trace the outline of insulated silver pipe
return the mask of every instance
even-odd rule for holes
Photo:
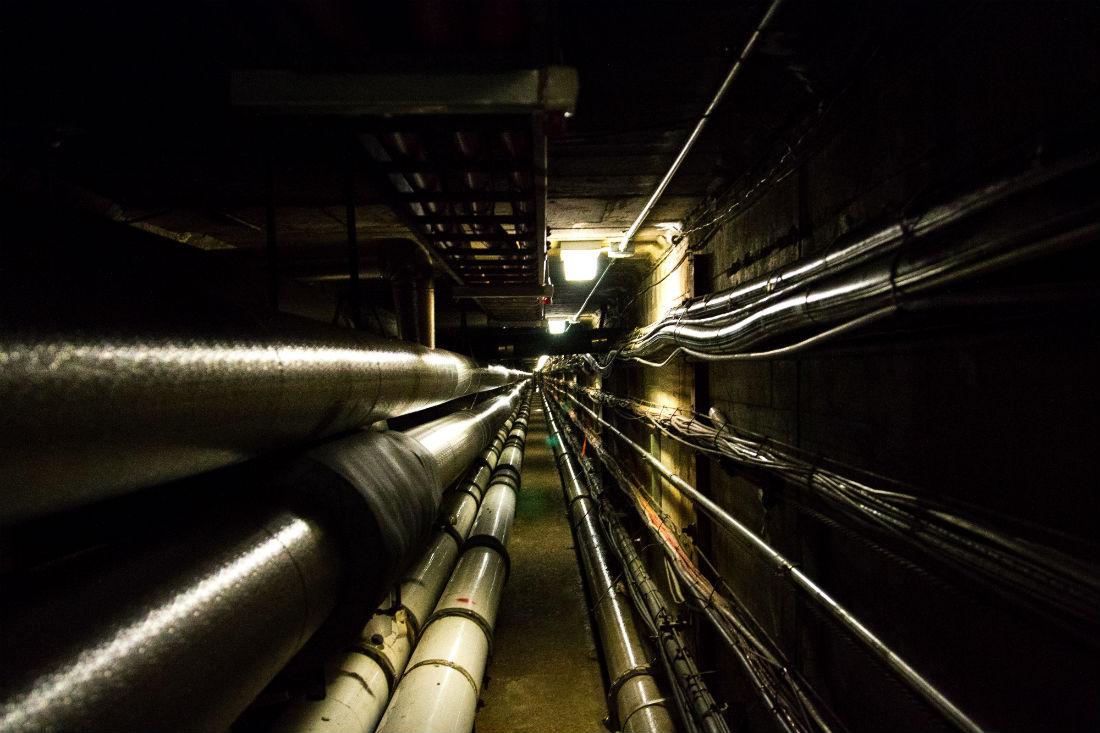
[[[421,544],[438,509],[441,486],[435,458],[421,444],[404,434],[365,431],[312,451],[289,469],[282,494],[273,491],[272,506],[197,525],[151,543],[122,545],[104,557],[79,558],[47,571],[27,594],[5,599],[0,626],[0,640],[7,662],[0,670],[0,731],[92,731],[153,730],[172,724],[196,730],[224,730],[325,621],[370,612]],[[499,422],[518,401],[518,389],[485,402],[477,411],[483,421]],[[472,457],[485,427],[480,425],[467,436]],[[443,418],[437,425],[450,432],[450,422]],[[426,439],[434,433],[428,428],[418,431]]]
[[[570,521],[577,538],[578,553],[583,565],[599,633],[609,679],[610,697],[614,704],[619,727],[626,733],[662,733],[675,729],[665,701],[652,673],[649,652],[642,641],[630,600],[622,589],[598,525],[598,509],[582,479],[575,459],[565,447],[565,439],[552,412],[547,397],[543,394],[544,410],[566,501]]]
[[[646,450],[604,419],[568,391],[554,390],[557,395],[567,399],[631,449],[660,476],[692,501],[725,529],[744,540],[793,584],[833,618],[933,708],[958,729],[970,733],[980,733],[983,729],[880,639],[868,628],[793,564],[713,500],[700,492],[677,475]]]
[[[481,368],[464,356],[284,318],[265,324],[225,316],[229,325],[212,318],[200,335],[174,327],[158,326],[107,335],[0,330],[0,471],[6,478],[0,497],[0,523],[9,524],[234,463],[276,449],[317,440],[374,422],[519,381],[525,374],[500,367]]]
[[[513,517],[527,427],[530,397],[528,392],[503,448],[461,557],[437,604],[411,657],[378,728],[379,733],[470,733],[473,727],[481,685],[492,644],[492,634],[508,569],[506,542]],[[510,500],[497,498],[503,493],[511,495]]]

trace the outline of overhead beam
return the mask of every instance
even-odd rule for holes
[[[457,299],[490,299],[513,298],[549,298],[553,296],[554,290],[553,285],[516,285],[512,286],[484,286],[480,287],[464,286],[457,286],[452,289],[452,296]]]
[[[551,66],[546,68],[479,73],[306,73],[285,70],[239,69],[231,72],[230,97],[235,108],[276,115],[302,115],[325,114],[345,116],[381,115],[519,114],[540,111],[572,112],[575,106],[578,88],[577,71],[571,67]]]

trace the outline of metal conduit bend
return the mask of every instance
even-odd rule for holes
[[[445,494],[439,516],[439,527],[418,561],[399,581],[396,603],[392,607],[376,612],[362,629],[355,644],[326,665],[326,687],[324,700],[299,700],[287,710],[273,729],[274,733],[370,733],[377,727],[399,678],[403,674],[421,629],[435,606],[455,566],[461,546],[468,536],[483,495],[518,412],[518,407],[498,429],[493,440],[469,469],[463,479]]]
[[[609,679],[610,695],[620,728],[626,733],[656,733],[675,730],[666,702],[652,673],[651,654],[642,641],[631,602],[620,585],[618,574],[614,571],[611,556],[599,528],[597,507],[581,476],[576,460],[566,448],[565,440],[544,393],[544,409],[567,506],[567,512],[577,540],[577,545],[590,595],[594,603],[593,614],[596,620]]]
[[[281,447],[315,441],[378,421],[521,380],[527,374],[502,367],[480,367],[465,356],[382,339],[285,317],[258,322],[251,316],[239,318],[221,315],[195,330],[163,324],[129,329],[106,336],[75,331],[60,333],[0,328],[0,465],[7,484],[0,494],[0,522],[10,524],[235,463]]]
[[[379,733],[469,733],[473,728],[481,684],[491,650],[492,634],[508,568],[507,541],[513,518],[531,398],[528,391],[504,444],[479,510],[454,571],[425,627],[378,728]]]
[[[861,622],[793,564],[722,507],[677,475],[642,447],[601,417],[570,392],[553,389],[555,396],[569,400],[593,420],[630,448],[661,477],[690,499],[703,511],[726,530],[746,541],[762,558],[775,566],[779,574],[838,622],[851,636],[862,644],[903,682],[956,729],[970,733],[980,733],[983,729]]]
[[[46,571],[30,594],[6,603],[0,619],[0,647],[11,662],[0,671],[0,731],[106,731],[159,729],[168,721],[185,721],[190,730],[225,730],[282,667],[327,620],[365,616],[412,558],[409,551],[420,544],[436,513],[448,462],[463,455],[469,463],[518,401],[519,388],[481,404],[465,421],[468,431],[459,435],[447,417],[417,431],[425,442],[448,447],[448,458],[441,462],[417,440],[400,433],[363,432],[320,447],[296,462],[267,509],[185,529],[165,540],[120,547],[106,557],[79,558]],[[450,442],[437,439],[437,430],[448,432]]]

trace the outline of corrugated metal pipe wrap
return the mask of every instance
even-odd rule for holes
[[[4,601],[0,647],[20,663],[0,669],[0,730],[110,731],[159,729],[168,721],[185,721],[190,730],[225,730],[282,667],[327,620],[326,628],[367,615],[414,557],[409,551],[422,543],[438,507],[441,473],[435,454],[406,434],[365,432],[322,446],[304,457],[273,488],[270,506],[239,508],[235,514],[145,542],[119,546],[107,555],[79,558],[46,571],[32,593]],[[519,388],[485,402],[467,418],[471,455],[486,444],[494,426],[518,402]],[[434,422],[437,430],[454,431],[447,418]],[[434,436],[431,422],[419,435]]]
[[[30,331],[7,325],[0,332],[0,442],[0,470],[6,477],[5,491],[0,492],[0,521],[9,524],[234,463],[279,448],[318,440],[377,421],[519,381],[527,375],[500,367],[482,368],[463,356],[283,317],[270,321],[211,315],[206,324],[186,330],[170,321],[120,328],[108,335],[87,333],[77,328],[63,332]]]
[[[458,558],[461,546],[469,532],[519,407],[499,428],[493,440],[469,469],[464,478],[445,494],[439,517],[439,527],[418,561],[400,580],[396,602],[390,607],[374,613],[362,629],[355,644],[326,665],[326,687],[324,700],[299,700],[284,714],[274,730],[283,733],[342,733],[349,731],[368,733],[376,727],[407,664],[420,631],[439,599]]]
[[[652,654],[643,642],[630,600],[620,585],[610,552],[600,531],[597,506],[586,485],[575,459],[568,450],[558,423],[544,394],[544,408],[570,520],[574,530],[597,625],[609,680],[610,695],[620,728],[626,733],[655,733],[676,730],[652,670]]]
[[[525,398],[502,450],[472,529],[456,567],[425,627],[378,729],[381,733],[468,733],[472,730],[482,681],[491,649],[493,630],[507,572],[507,539],[514,515],[515,497],[526,432],[530,398],[529,393]],[[501,492],[511,494],[510,499],[496,499]]]

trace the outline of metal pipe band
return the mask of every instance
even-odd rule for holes
[[[825,611],[933,708],[957,728],[972,733],[980,733],[983,729],[958,708],[941,692],[892,650],[860,621],[789,561],[718,504],[682,479],[642,447],[605,420],[569,392],[554,390],[557,394],[570,400],[600,425],[614,435],[635,452],[663,478],[679,491],[690,498],[715,521],[733,534],[745,540],[766,560],[774,564],[781,574]]]
[[[579,555],[593,605],[593,612],[599,633],[616,713],[621,726],[631,723],[631,731],[657,733],[676,729],[667,709],[663,704],[643,705],[647,713],[635,718],[634,714],[639,708],[639,700],[623,693],[624,683],[633,677],[648,682],[640,692],[654,695],[640,694],[642,702],[658,698],[656,682],[651,675],[638,676],[637,670],[648,669],[650,657],[640,635],[629,599],[619,590],[610,555],[597,523],[598,509],[581,478],[575,458],[568,450],[564,437],[544,391],[543,400],[548,432],[550,434]]]
[[[410,661],[410,667],[399,683],[388,708],[377,729],[381,733],[468,733],[472,730],[479,692],[489,653],[485,635],[479,626],[467,618],[449,617],[439,619],[426,630]]]
[[[235,323],[226,325],[215,318],[196,335],[193,328],[163,326],[97,336],[82,332],[50,333],[6,327],[0,335],[0,399],[0,470],[6,477],[6,489],[0,493],[0,523],[13,523],[238,462],[275,449],[310,441],[520,380],[525,374],[500,367],[481,368],[465,357],[412,345],[374,339],[355,332],[282,319],[277,324]]]
[[[338,607],[334,629],[380,597],[406,559],[394,555],[407,552],[431,523],[421,515],[439,501],[433,457],[407,435],[365,432],[322,447],[300,460],[281,483],[287,492],[284,508],[213,525],[193,526],[150,543],[125,544],[103,558],[81,558],[43,572],[33,592],[4,608],[0,645],[21,662],[0,670],[1,730],[138,730],[157,728],[166,720],[185,720],[197,730],[224,730]],[[514,394],[484,403],[480,411],[485,420],[500,414],[500,399],[510,403]],[[201,712],[194,709],[194,699],[203,699]]]

